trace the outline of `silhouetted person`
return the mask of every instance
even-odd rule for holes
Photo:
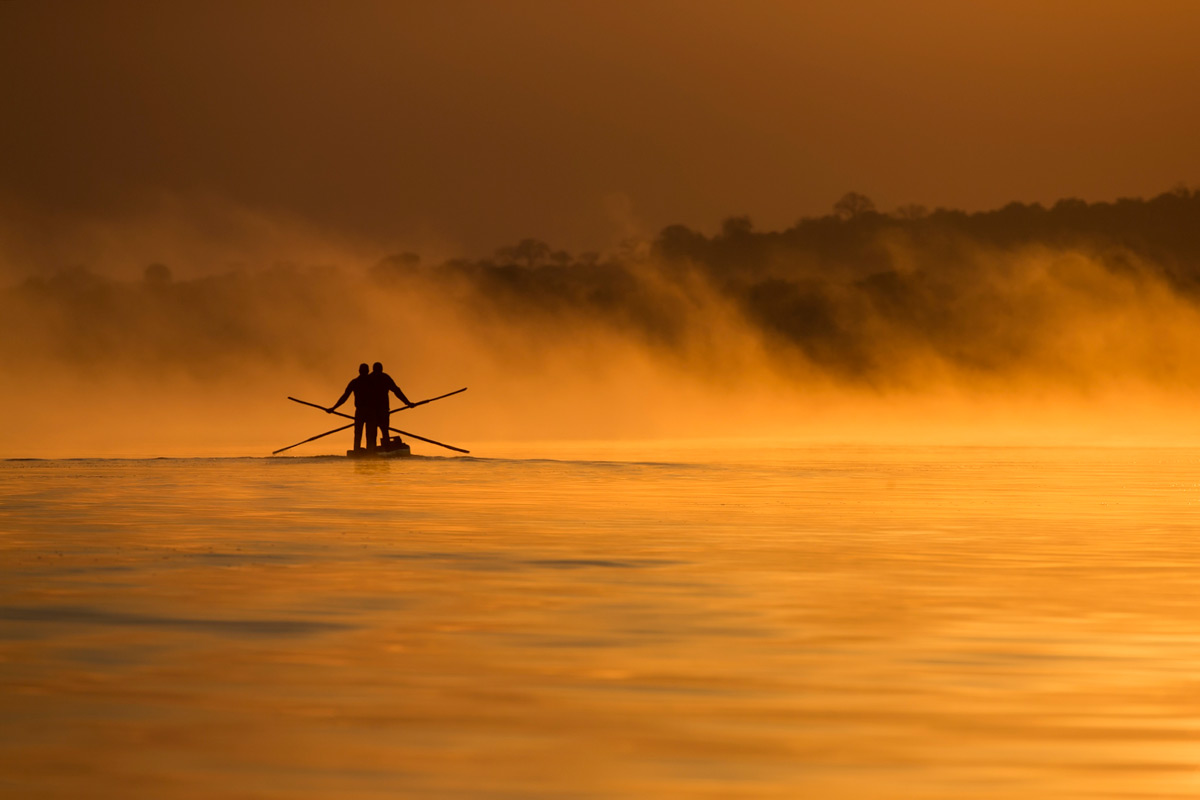
[[[381,444],[386,445],[389,435],[390,403],[389,395],[393,393],[408,407],[413,405],[388,374],[384,372],[381,362],[374,362],[371,373],[367,377],[369,410],[366,423],[367,431],[367,449],[374,449],[376,427],[379,431]]]
[[[343,394],[332,407],[326,409],[327,413],[332,413],[353,394],[355,403],[354,426],[354,450],[361,450],[361,441],[365,424],[368,431],[368,448],[374,449],[375,426],[372,411],[378,404],[374,397],[374,385],[366,363],[359,365],[359,375],[349,382]],[[384,403],[388,403],[385,395]]]

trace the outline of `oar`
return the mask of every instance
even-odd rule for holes
[[[353,427],[353,423],[309,438],[292,445],[272,452],[272,455],[275,455],[298,446]]]
[[[394,428],[389,427],[388,430],[398,433],[405,436],[445,448],[454,451],[467,454],[471,451],[453,446]]]
[[[413,403],[408,406],[403,406],[389,410],[389,415],[394,413],[425,404],[451,396],[466,391],[468,387],[463,387],[463,388],[435,397]]]
[[[438,400],[466,391],[467,387],[439,396],[416,402],[408,406],[403,406],[389,410],[389,415],[404,410]],[[289,396],[287,399],[325,411],[329,412],[329,409],[320,405]],[[335,411],[331,413],[338,414],[347,418],[353,418],[349,416]]]

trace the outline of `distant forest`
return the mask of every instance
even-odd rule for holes
[[[1046,332],[1079,319],[1055,320],[1067,306],[1082,304],[1101,316],[1123,305],[1145,303],[1135,290],[1142,281],[1160,282],[1191,304],[1200,304],[1200,193],[1181,187],[1148,200],[1132,199],[1095,203],[1066,198],[1049,207],[1014,202],[998,210],[976,213],[908,206],[888,215],[877,211],[868,197],[850,192],[835,204],[832,215],[804,219],[783,231],[757,231],[747,216],[729,217],[711,237],[682,225],[667,226],[651,242],[629,242],[623,252],[575,257],[532,238],[498,250],[491,259],[451,261],[426,269],[413,253],[386,258],[370,271],[377,284],[399,288],[419,276],[449,285],[470,284],[484,305],[535,316],[592,315],[668,349],[693,339],[698,320],[687,297],[696,278],[735,308],[767,341],[841,379],[883,381],[896,372],[896,362],[919,350],[970,372],[1004,371],[1024,360],[1073,372],[1095,366],[1072,363],[1071,353],[1046,352]]]
[[[866,196],[850,192],[825,217],[803,219],[782,231],[757,231],[748,217],[730,217],[713,236],[673,224],[648,241],[630,241],[613,253],[573,255],[534,238],[501,248],[491,257],[425,264],[416,253],[399,253],[382,259],[367,271],[369,294],[394,298],[397,315],[428,292],[450,298],[481,324],[531,326],[568,332],[585,321],[669,354],[703,357],[703,339],[717,305],[756,333],[782,363],[802,362],[839,380],[881,383],[903,379],[903,365],[916,357],[936,360],[952,371],[999,374],[1029,368],[1077,372],[1096,368],[1062,343],[1071,326],[1100,326],[1100,336],[1120,336],[1102,325],[1119,314],[1133,320],[1161,317],[1161,294],[1184,308],[1200,308],[1200,194],[1181,187],[1153,198],[1092,203],[1066,198],[1049,207],[1017,203],[980,213],[912,206],[881,214]],[[40,324],[53,332],[58,356],[74,360],[131,347],[156,359],[185,355],[202,360],[228,347],[266,356],[322,360],[320,338],[307,330],[353,320],[362,290],[347,273],[331,268],[287,268],[174,281],[168,265],[147,266],[141,283],[118,283],[78,267],[47,278],[32,278],[0,294],[10,341],[28,341]],[[303,309],[303,318],[262,314],[265,304]]]

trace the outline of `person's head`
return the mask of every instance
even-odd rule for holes
[[[360,375],[367,375],[369,371],[368,365],[365,363],[360,364],[358,371]]]
[[[381,362],[375,362],[372,367],[372,371],[376,373],[383,373],[383,366]]]

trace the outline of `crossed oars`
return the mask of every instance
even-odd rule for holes
[[[461,453],[469,454],[468,450],[460,448],[397,429],[389,427],[388,430],[415,439]],[[352,423],[326,432],[281,449],[272,452],[272,456],[298,446],[353,427]],[[389,411],[389,415],[401,411],[448,397],[466,391],[466,387],[440,396],[416,402],[408,406],[403,406]],[[289,400],[323,410],[328,411],[325,407],[289,396]],[[354,417],[334,410],[333,414],[353,421]]]

